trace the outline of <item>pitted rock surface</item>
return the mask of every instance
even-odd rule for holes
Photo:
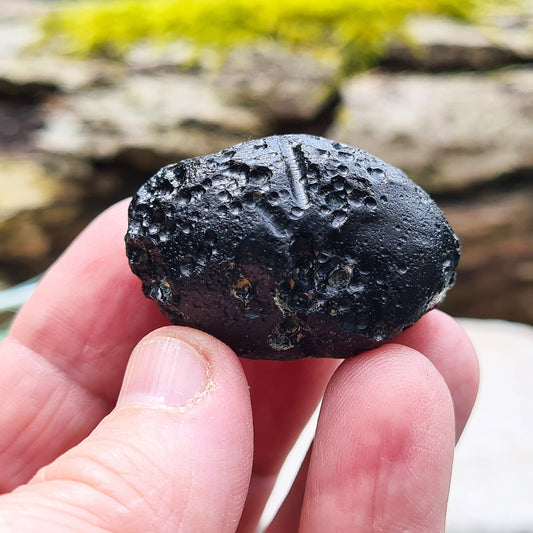
[[[132,271],[142,280],[144,295],[153,299],[172,323],[200,328],[225,342],[243,357],[287,360],[305,357],[347,357],[381,344],[414,323],[441,300],[454,281],[460,250],[459,242],[440,210],[425,192],[398,169],[361,150],[323,138],[307,135],[282,135],[241,143],[212,155],[184,160],[163,168],[142,186],[130,204],[126,249]]]

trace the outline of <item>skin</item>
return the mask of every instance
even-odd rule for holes
[[[228,532],[253,533],[283,460],[319,401],[323,399],[315,440],[293,487],[267,533],[343,531],[443,532],[454,445],[470,415],[479,383],[475,351],[457,322],[439,311],[432,311],[388,345],[346,360],[307,359],[288,363],[241,360],[226,346],[203,332],[168,325],[153,303],[142,296],[139,280],[130,272],[124,252],[127,202],[121,202],[101,215],[79,237],[48,272],[28,303],[21,310],[8,337],[0,344],[0,502],[0,532]],[[165,371],[175,355],[181,363],[174,382]],[[152,368],[164,368],[153,381]],[[182,360],[193,349],[201,355]],[[182,400],[197,391],[192,400],[182,405]]]

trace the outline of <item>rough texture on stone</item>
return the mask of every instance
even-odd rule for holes
[[[290,360],[308,356],[348,357],[385,341],[415,322],[441,299],[453,281],[459,257],[459,242],[442,214],[426,193],[399,170],[360,150],[323,138],[306,135],[284,135],[242,143],[212,155],[187,160],[163,168],[142,186],[130,205],[126,246],[131,268],[141,278],[145,295],[155,300],[172,322],[199,328],[223,340],[239,354],[246,357]]]

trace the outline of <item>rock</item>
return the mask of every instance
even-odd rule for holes
[[[58,55],[49,50],[43,49],[38,45],[40,37],[38,24],[34,18],[18,18],[0,23],[0,41],[3,45],[0,49],[0,98],[13,98],[38,101],[45,99],[55,92],[69,93],[96,86],[115,84],[127,72],[126,66],[115,62],[100,60],[78,60]]]
[[[0,164],[2,168],[0,190],[0,224],[22,211],[40,208],[48,205],[62,194],[61,189],[61,183],[48,175],[42,167],[33,161],[3,156],[0,160]]]
[[[57,255],[58,249],[62,249],[75,235],[71,234],[62,240],[57,240],[57,231],[63,223],[69,227],[77,226],[73,223],[80,214],[74,203],[77,195],[72,185],[61,181],[50,175],[38,161],[4,155],[0,157],[0,164],[2,168],[0,175],[0,273],[13,279],[37,274],[49,265]]]
[[[522,0],[519,2],[511,2],[507,5],[501,3],[490,10],[481,21],[479,25],[484,34],[494,43],[501,48],[508,50],[514,54],[519,61],[528,62],[533,61],[533,0]]]
[[[499,71],[489,75],[473,73],[430,75],[426,74],[391,74],[374,72],[355,77],[346,84],[342,92],[342,103],[337,122],[326,135],[375,153],[406,171],[413,180],[432,193],[464,189],[483,182],[487,182],[502,174],[533,167],[533,129],[531,125],[533,114],[533,70],[520,68]]]
[[[406,33],[409,37],[408,42],[398,41],[392,43],[382,64],[387,67],[436,72],[455,70],[478,70],[491,69],[519,61],[519,57],[514,50],[502,44],[490,40],[480,27],[442,17],[417,16],[410,19],[407,25]]]
[[[476,190],[467,195],[443,198],[439,203],[462,242],[462,258],[458,269],[456,285],[441,307],[453,315],[486,318],[506,317],[510,320],[533,323],[533,220],[533,180],[529,172],[520,180],[516,177],[495,185],[491,190]]]
[[[3,152],[12,151],[23,153],[33,150],[33,133],[42,126],[41,108],[35,103],[20,101],[0,101],[0,145]]]
[[[89,90],[55,100],[48,110],[43,128],[36,137],[36,146],[46,153],[67,154],[80,158],[103,159],[112,159],[129,150],[143,151],[177,159],[218,150],[230,142],[238,142],[245,138],[262,134],[264,125],[256,114],[242,107],[225,103],[215,89],[203,77],[181,74],[162,74],[158,76],[135,75],[112,87]]]
[[[337,92],[340,63],[318,59],[309,54],[291,52],[280,47],[271,46],[259,48],[237,48],[229,56],[218,75],[217,84],[232,100],[240,105],[251,106],[270,122],[287,121],[311,121],[321,113],[331,102]]]
[[[459,266],[456,286],[444,303],[442,308],[456,315],[490,318],[498,318],[533,323],[530,301],[533,297],[531,266],[533,262],[533,231],[531,177],[533,170],[533,130],[531,123],[533,116],[533,70],[514,68],[488,74],[470,73],[430,75],[370,73],[353,79],[344,91],[344,106],[339,115],[337,124],[327,134],[342,141],[357,144],[402,168],[417,182],[436,197],[463,244],[463,257]]]
[[[245,142],[211,155],[188,160],[163,168],[142,186],[130,205],[126,248],[132,270],[141,278],[145,295],[155,300],[172,322],[203,329],[230,345],[239,355],[254,358],[287,360],[305,357],[347,357],[383,343],[413,323],[441,300],[454,279],[460,244],[442,214],[426,193],[397,169],[360,150],[325,139],[307,135],[285,135]]]
[[[35,21],[19,20],[10,20],[4,17],[0,22],[0,37],[2,44],[0,48],[0,60],[18,57],[28,47],[35,42],[38,34],[37,25]]]
[[[213,50],[201,50],[191,44],[184,41],[173,41],[169,43],[156,45],[148,42],[135,43],[125,54],[124,59],[130,73],[148,73],[155,74],[184,72],[188,73],[215,72],[220,65],[219,55]]]
[[[56,159],[29,154],[5,153],[0,155],[0,246],[0,278],[14,283],[21,282],[46,270],[58,256],[87,224],[108,205],[124,197],[124,189],[119,176],[102,171],[96,172],[78,161],[70,161],[66,158]],[[135,183],[128,174],[128,182],[132,189]]]
[[[38,38],[35,15],[56,5],[52,1],[2,0],[0,12],[0,145],[9,160],[37,159],[39,167],[46,155],[45,173],[76,189],[76,199],[65,208],[64,223],[45,222],[47,207],[23,210],[9,219],[19,228],[26,219],[30,228],[25,242],[44,242],[15,258],[16,246],[10,235],[20,234],[18,229],[2,234],[0,246],[13,251],[0,256],[0,276],[20,280],[45,268],[89,218],[118,198],[132,194],[146,177],[170,161],[210,153],[237,142],[274,133],[302,131],[335,137],[368,150],[403,168],[438,199],[466,243],[456,286],[443,306],[454,313],[531,321],[531,216],[524,202],[532,197],[526,181],[531,180],[532,110],[532,72],[529,64],[488,72],[429,75],[376,71],[347,80],[338,114],[334,116],[336,87],[345,82],[338,74],[337,64],[273,48],[232,53],[217,75],[211,54],[196,56],[181,42],[158,48],[143,43],[133,47],[123,64],[60,58],[49,48],[28,46]],[[423,47],[416,47],[410,68],[428,70],[490,68],[506,57],[515,63],[533,61],[533,1],[502,4],[474,25],[418,17],[411,22],[411,36],[430,47],[430,65],[417,65]],[[431,66],[437,51],[441,56],[439,68]],[[67,209],[83,214],[71,219]],[[39,246],[49,252],[35,253]],[[485,200],[493,211],[483,208]]]
[[[45,2],[34,0],[2,0],[2,17],[5,22],[11,22],[23,18],[30,17],[34,17],[37,15],[41,15],[49,9]]]
[[[66,76],[71,82],[70,88],[53,81],[55,89],[75,93],[51,100],[44,118],[44,126],[36,137],[36,147],[46,153],[67,154],[73,157],[110,160],[127,153],[146,154],[148,159],[173,160],[217,151],[227,145],[267,134],[283,122],[316,120],[332,104],[335,73],[332,65],[306,56],[278,52],[272,53],[246,50],[231,56],[213,85],[207,69],[189,73],[172,71],[171,60],[165,52],[152,71],[142,59],[142,48],[129,56],[129,73],[108,87],[95,87],[95,78],[86,79],[83,83],[75,74]],[[97,62],[89,62],[88,77]],[[10,77],[12,85],[15,78],[12,71]],[[58,65],[57,70],[69,71]]]
[[[463,22],[440,16],[415,15],[408,18],[404,32],[405,36],[403,41],[396,40],[391,44],[382,64],[387,67],[435,72],[458,70],[482,70],[491,69],[517,63],[533,61],[533,1],[525,0],[507,5],[501,3],[491,6],[473,23]]]
[[[30,55],[23,60],[19,57],[0,59],[0,94],[25,98],[42,99],[54,92],[71,93],[93,87],[106,86],[111,85],[120,79],[125,73],[125,66],[99,60],[83,61],[42,54],[44,55]]]

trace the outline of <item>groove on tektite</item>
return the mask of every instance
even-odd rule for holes
[[[278,141],[281,153],[286,166],[290,187],[291,194],[296,206],[302,209],[307,208],[309,202],[305,188],[304,181],[307,171],[306,159],[300,144],[293,144],[285,139],[281,138]]]

